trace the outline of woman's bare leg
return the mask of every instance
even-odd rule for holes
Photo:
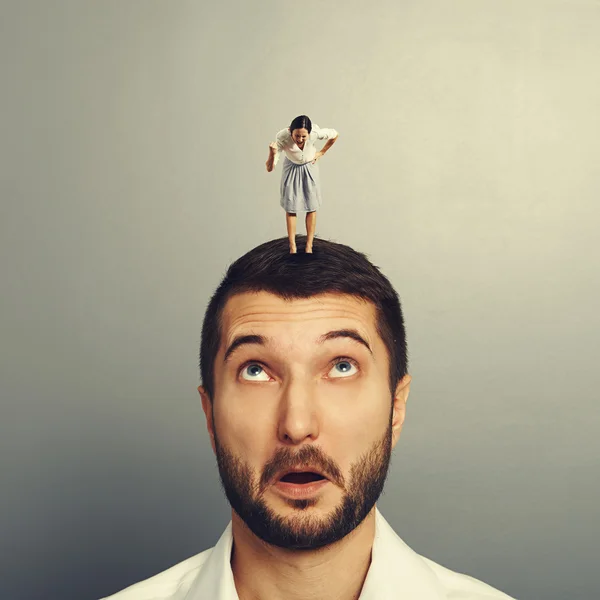
[[[315,233],[316,223],[316,211],[306,213],[306,228],[307,232],[306,251],[308,253],[312,253],[312,247]]]
[[[295,239],[296,233],[296,213],[292,213],[286,212],[286,221],[288,237],[289,241],[290,253],[296,253],[296,243]]]

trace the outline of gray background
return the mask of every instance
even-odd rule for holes
[[[205,303],[231,261],[262,241],[285,234],[284,215],[277,202],[281,164],[273,174],[265,171],[268,142],[299,113],[342,133],[337,144],[320,163],[325,201],[318,215],[318,236],[347,243],[367,253],[399,289],[406,315],[414,381],[406,424],[380,508],[399,534],[417,551],[453,569],[466,572],[524,600],[590,600],[598,597],[599,465],[598,358],[600,137],[600,3],[596,1],[457,0],[306,2],[74,1],[3,1],[0,23],[1,86],[1,151],[2,371],[0,437],[0,599],[5,600],[93,600],[151,575],[214,544],[229,519],[196,391],[199,334]]]

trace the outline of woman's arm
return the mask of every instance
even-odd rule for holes
[[[267,171],[269,172],[273,171],[275,163],[275,157],[277,153],[277,144],[273,141],[269,146],[269,155],[266,164]]]
[[[339,132],[334,138],[328,139],[326,143],[320,152],[324,155],[329,149],[335,143],[339,136]]]
[[[338,134],[337,132],[336,137],[328,139],[326,143],[321,150],[316,153],[315,158],[312,162],[314,162],[313,163],[324,155],[331,147],[336,141],[339,136],[339,132]]]

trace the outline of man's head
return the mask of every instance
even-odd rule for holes
[[[409,385],[405,334],[399,298],[389,282],[365,256],[344,245],[315,238],[312,254],[288,254],[286,237],[259,245],[232,264],[208,306],[203,325],[200,358],[203,386],[199,388],[224,490],[234,511],[253,533],[270,544],[295,549],[317,548],[339,541],[361,523],[373,507],[383,488],[392,450],[401,431]]]

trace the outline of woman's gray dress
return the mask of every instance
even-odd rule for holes
[[[313,164],[310,162],[302,164],[296,164],[285,157],[282,169],[282,175],[280,187],[280,193],[281,197],[280,204],[285,211],[290,213],[303,212],[310,212],[314,211],[321,206],[321,190],[318,163]]]

